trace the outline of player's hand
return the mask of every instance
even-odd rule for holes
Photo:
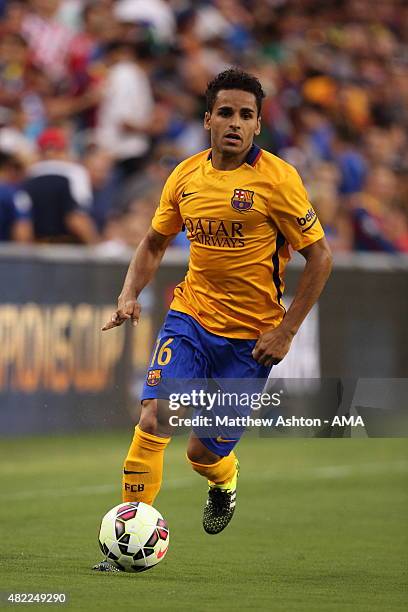
[[[285,357],[289,350],[293,337],[293,333],[290,332],[281,325],[262,334],[259,338],[252,352],[253,358],[259,363],[268,367],[274,365],[276,365]]]
[[[102,331],[105,331],[121,325],[127,320],[131,319],[133,326],[137,325],[140,315],[141,311],[141,307],[136,299],[127,299],[119,298],[118,303],[118,307],[106,324],[102,327]]]

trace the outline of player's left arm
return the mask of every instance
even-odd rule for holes
[[[299,175],[293,167],[287,166],[287,174],[285,180],[272,191],[270,215],[278,229],[293,249],[300,252],[306,258],[306,264],[300,279],[293,302],[280,325],[262,334],[254,348],[253,355],[258,362],[268,366],[279,363],[285,356],[289,350],[292,340],[306,316],[318,299],[330,274],[332,265],[332,255],[322,228],[310,202],[306,191]]]
[[[273,329],[262,334],[259,339],[253,351],[253,356],[255,360],[267,366],[275,365],[281,361],[288,352],[292,341],[300,326],[311,309],[318,299],[329,277],[332,266],[332,256],[330,248],[325,237],[299,250],[306,259],[306,264],[302,274],[292,303],[280,325]]]

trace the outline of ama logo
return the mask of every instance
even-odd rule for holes
[[[314,225],[317,220],[317,216],[313,208],[309,208],[305,216],[303,217],[297,217],[296,219],[299,226],[303,228],[302,233],[306,232]]]

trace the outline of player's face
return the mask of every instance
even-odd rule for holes
[[[218,92],[212,112],[205,114],[204,125],[205,129],[211,130],[211,146],[221,153],[231,155],[240,155],[247,151],[251,146],[253,142],[254,136],[260,134],[260,119],[257,114],[256,98],[252,93],[240,90],[222,90]]]

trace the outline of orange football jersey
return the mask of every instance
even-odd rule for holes
[[[189,267],[184,281],[176,287],[171,309],[192,315],[206,330],[221,336],[254,340],[264,331],[279,324],[286,312],[281,298],[284,290],[283,272],[290,257],[289,245],[297,251],[324,237],[324,233],[297,172],[290,164],[253,144],[245,161],[239,168],[229,171],[217,170],[212,165],[211,150],[204,151],[187,159],[177,166],[165,184],[160,203],[152,221],[152,228],[164,235],[176,234],[184,228],[191,243]]]

